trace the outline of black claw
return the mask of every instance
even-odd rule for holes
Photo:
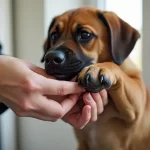
[[[111,87],[111,81],[107,79],[105,83],[105,86],[107,89]]]
[[[104,89],[107,89],[111,87],[111,81],[107,78],[105,77],[107,76],[101,75],[100,74],[99,80],[98,82],[95,78],[91,78],[93,77],[89,74],[86,74],[84,77],[84,78],[79,77],[79,74],[76,78],[76,82],[78,82],[78,84],[86,89],[87,91],[92,92],[98,92]]]
[[[104,82],[104,76],[102,75],[100,75],[100,83],[103,84],[104,84],[105,80]]]
[[[89,84],[91,78],[90,74],[87,74],[85,77],[85,84]]]
[[[111,87],[111,81],[103,75],[100,75],[100,83],[102,87],[107,88]]]

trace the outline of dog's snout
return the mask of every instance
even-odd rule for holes
[[[82,59],[81,59],[79,54],[74,52],[73,50],[67,47],[62,46],[60,47],[48,49],[50,50],[46,53],[44,58],[45,62],[45,69],[47,74],[49,75],[53,75],[56,79],[61,80],[70,80],[78,74],[83,68],[87,63],[86,58],[84,63]]]
[[[51,51],[47,53],[45,57],[45,63],[48,64],[51,62],[55,64],[59,64],[58,65],[63,63],[65,59],[65,54],[63,52],[59,51]]]

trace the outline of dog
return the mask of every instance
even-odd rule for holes
[[[104,111],[98,118],[97,122],[90,123],[84,128],[81,130],[74,129],[79,145],[77,150],[150,150],[150,144],[150,89],[146,87],[140,71],[130,59],[129,56],[140,36],[139,32],[118,16],[114,12],[104,11],[89,7],[78,8],[70,10],[54,18],[49,28],[47,38],[44,44],[44,55],[41,61],[45,63],[45,70],[47,74],[53,76],[59,80],[64,80],[68,81],[75,77],[76,77],[76,82],[90,92],[98,92],[104,89],[108,90],[109,102]]]

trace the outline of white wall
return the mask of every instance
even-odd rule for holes
[[[15,55],[20,58],[29,60],[34,63],[39,64],[40,64],[40,60],[42,53],[42,46],[44,39],[44,8],[44,1],[42,0],[14,0],[14,4],[15,28],[14,27],[15,33],[15,40],[14,38],[15,44]]]
[[[150,1],[148,0],[143,0],[143,55],[142,53],[143,57],[143,73],[144,79],[146,84],[150,87],[150,16],[149,18],[150,11],[149,7],[150,5]]]
[[[12,55],[13,53],[12,35],[12,5],[11,0],[0,0],[0,41],[2,42],[3,48],[5,54]]]

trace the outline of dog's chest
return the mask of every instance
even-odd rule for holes
[[[96,124],[92,123],[90,124],[89,124],[85,130],[86,130],[87,136],[87,143],[90,150],[97,150],[97,139],[96,141],[97,137],[96,128]]]
[[[98,127],[97,124],[93,124],[95,123],[88,125],[86,129],[87,130],[89,130],[86,133],[87,143],[89,150],[101,150],[99,149],[106,150],[117,150],[117,149],[120,144],[118,139],[112,130],[111,129],[109,133],[109,128],[108,130],[104,127],[105,128],[101,127]]]
[[[114,125],[110,121],[111,115],[108,114],[113,114],[115,113],[113,109],[107,108],[104,113],[100,115],[97,121],[98,122],[91,123],[86,126],[84,130],[84,131],[86,138],[87,143],[89,150],[122,150],[121,147],[120,139],[116,132],[116,128],[114,128]]]

